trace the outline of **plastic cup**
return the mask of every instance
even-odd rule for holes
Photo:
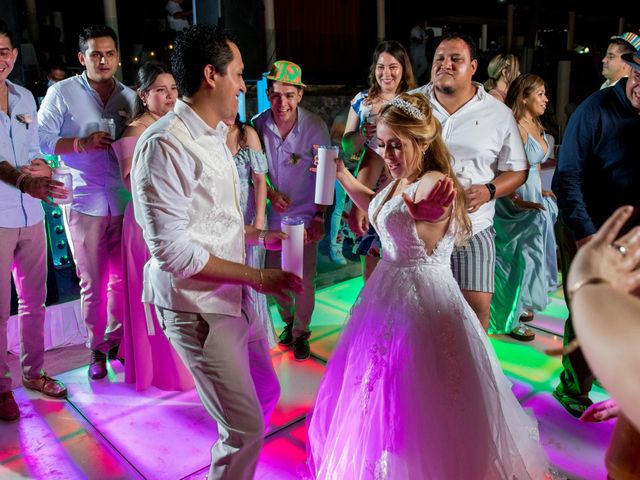
[[[281,269],[294,274],[302,278],[303,274],[304,240],[304,222],[302,218],[286,216],[281,219],[281,230],[288,235],[288,239],[282,240],[281,265]]]
[[[336,177],[336,161],[339,151],[337,146],[320,146],[318,149],[318,163],[316,172],[315,195],[315,203],[321,205],[329,205],[333,204],[334,198],[334,193]]]
[[[116,126],[114,118],[101,118],[99,122],[99,131],[108,133],[111,139],[115,139],[116,135]]]

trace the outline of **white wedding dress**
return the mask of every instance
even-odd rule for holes
[[[464,299],[451,271],[450,258],[456,235],[453,221],[433,253],[429,256],[400,195],[383,203],[395,185],[394,181],[373,199],[368,213],[382,241],[383,257],[355,303],[323,378],[308,425],[308,454],[311,473],[319,479],[521,480],[545,478],[548,462],[540,445],[536,420],[523,410],[511,390],[511,384],[502,371],[492,347],[475,314]],[[417,187],[416,182],[406,190],[413,198]]]

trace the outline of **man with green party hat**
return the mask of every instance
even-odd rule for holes
[[[268,216],[269,229],[279,229],[282,216],[300,217],[304,222],[306,233],[306,242],[303,254],[303,292],[295,295],[290,295],[286,300],[276,299],[278,310],[286,325],[280,337],[280,345],[292,346],[296,360],[304,360],[310,357],[309,337],[311,333],[309,327],[314,306],[316,264],[318,243],[324,236],[324,214],[326,206],[314,203],[315,177],[309,170],[313,163],[314,145],[330,145],[330,136],[326,124],[319,116],[299,106],[303,97],[305,85],[302,81],[301,67],[291,61],[279,60],[274,63],[266,77],[268,86],[267,93],[271,107],[254,117],[252,121],[263,143],[268,162],[269,180],[268,196],[271,206]],[[266,266],[279,268],[281,264],[281,253],[268,251],[266,257]]]

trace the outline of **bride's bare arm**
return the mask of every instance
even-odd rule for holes
[[[367,211],[371,200],[375,194],[375,192],[358,181],[340,161],[337,173],[337,178],[338,180],[357,207],[365,211]]]

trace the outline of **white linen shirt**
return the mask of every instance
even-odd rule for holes
[[[75,76],[56,83],[48,89],[39,111],[39,125],[40,147],[44,153],[53,155],[57,142],[62,138],[85,137],[99,129],[100,118],[113,118],[116,125],[116,139],[120,136],[132,114],[136,95],[134,91],[116,80],[116,86],[105,106],[102,102],[99,95],[90,85],[85,72],[81,75]],[[66,165],[70,168],[73,179],[73,200],[70,208],[91,216],[123,215],[130,196],[123,183],[117,160],[110,149],[102,149],[78,154],[72,153],[61,155]]]
[[[529,166],[515,119],[510,109],[487,93],[481,84],[474,82],[477,91],[473,98],[451,115],[447,111],[436,99],[432,82],[409,93],[422,93],[429,99],[435,116],[441,122],[443,139],[454,159],[453,164],[454,173],[459,174],[464,167],[464,175],[472,180],[473,184],[483,185],[492,182],[499,172],[528,170]],[[495,199],[480,206],[477,211],[469,214],[474,235],[492,225],[495,212]]]
[[[211,255],[244,265],[244,221],[239,200],[240,184],[234,160],[226,144],[227,127],[221,122],[215,129],[211,128],[185,103],[179,100],[174,109],[147,129],[136,144],[131,175],[131,185],[135,216],[152,256],[145,266],[142,301],[169,309],[197,313],[216,313],[237,316],[241,314],[242,286],[191,278],[203,269]]]
[[[38,141],[38,127],[35,102],[32,94],[26,89],[6,80],[8,91],[8,104],[10,116],[0,110],[0,161],[6,161],[18,169],[29,164],[34,159],[40,157]],[[43,211],[40,200],[23,193],[13,185],[0,181],[0,228],[17,228],[31,226],[43,221]]]
[[[286,138],[282,139],[274,120],[270,109],[264,111],[253,118],[252,122],[262,141],[268,162],[269,179],[277,191],[286,195],[291,201],[290,207],[284,212],[278,212],[275,208],[271,208],[267,217],[270,230],[281,230],[280,224],[282,216],[294,216],[301,217],[308,228],[317,209],[315,202],[315,175],[309,171],[313,164],[313,146],[331,145],[331,141],[328,129],[321,117],[298,106],[296,124]]]

